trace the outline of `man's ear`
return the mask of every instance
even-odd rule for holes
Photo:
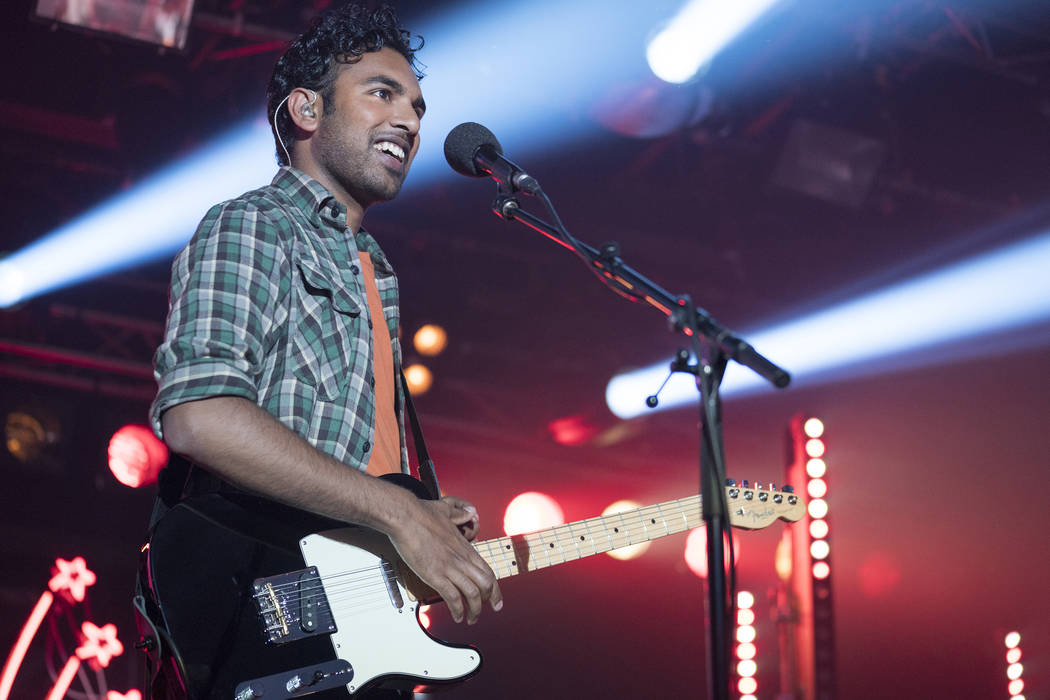
[[[317,91],[306,88],[296,88],[289,94],[287,105],[289,115],[297,128],[310,134],[317,130],[323,110],[323,100]]]

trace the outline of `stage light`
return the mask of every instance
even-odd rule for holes
[[[822,440],[818,439],[808,439],[805,445],[806,453],[813,458],[821,458],[825,453],[825,446]]]
[[[828,512],[828,505],[826,501],[818,498],[810,501],[807,508],[810,516],[815,519],[821,519],[827,516]]]
[[[31,410],[21,409],[10,412],[5,418],[5,444],[10,454],[18,461],[27,464],[37,461],[49,451],[60,440],[60,427],[56,418],[44,409],[38,407]]]
[[[506,150],[523,163],[528,146],[554,149],[570,141],[576,145],[595,130],[590,121],[577,118],[610,86],[636,74],[644,57],[624,47],[642,46],[654,12],[666,11],[672,0],[625,4],[612,13],[601,0],[534,0],[529,4],[473,2],[444,10],[414,30],[427,38],[427,46],[419,55],[428,75],[421,85],[429,107],[420,132],[422,145],[406,183],[406,191],[433,183],[437,178],[458,179],[443,160],[441,142],[454,125],[469,120],[484,123],[496,133]],[[9,306],[46,291],[142,262],[167,257],[184,245],[207,210],[213,204],[266,184],[276,169],[273,137],[265,116],[242,123],[200,149],[0,262],[0,306]],[[563,52],[549,48],[577,45],[580,26],[601,39],[566,63]],[[574,84],[574,90],[552,103],[548,84],[551,74]],[[498,52],[479,49],[478,37],[500,36]],[[513,66],[515,80],[506,80],[508,66]],[[473,86],[468,96],[462,89],[464,84]]]
[[[827,486],[825,480],[818,478],[813,478],[807,485],[807,492],[811,498],[823,498],[827,492]]]
[[[549,432],[554,440],[559,444],[569,446],[581,445],[588,442],[597,435],[599,428],[588,423],[584,416],[574,415],[552,420],[547,427]]]
[[[757,649],[753,643],[739,643],[736,649],[736,656],[740,659],[752,659],[756,657]]]
[[[740,591],[737,595],[737,607],[743,609],[750,609],[754,604],[754,598],[753,594],[747,591]]]
[[[1018,648],[1009,649],[1006,655],[1006,659],[1009,664],[1017,663],[1021,657],[1021,650]]]
[[[826,464],[823,459],[818,458],[808,459],[806,466],[806,472],[809,477],[814,478],[819,478],[824,476],[826,472]]]
[[[738,627],[736,635],[736,640],[741,643],[749,643],[754,642],[756,635],[756,631],[754,627],[750,625],[742,625]]]
[[[108,464],[111,471],[120,483],[133,488],[137,488],[154,484],[160,472],[168,462],[169,454],[166,445],[156,437],[148,427],[140,425],[125,425],[113,434],[108,447]]]
[[[503,525],[505,534],[509,536],[534,532],[565,524],[564,514],[560,506],[554,498],[539,492],[526,492],[515,497],[506,507]]]
[[[1022,679],[1011,680],[1008,686],[1008,691],[1012,697],[1016,697],[1023,691],[1024,687],[1024,683]]]
[[[418,618],[419,622],[424,629],[430,629],[432,622],[428,613],[430,609],[431,605],[421,605],[418,611]]]
[[[1023,665],[1019,663],[1013,663],[1008,666],[1007,671],[1007,677],[1011,680],[1015,680],[1021,677],[1023,670]]]
[[[822,580],[827,579],[830,574],[830,565],[824,561],[818,561],[812,565],[812,574],[815,579]]]
[[[739,609],[737,612],[737,625],[752,625],[755,621],[755,615],[752,609]]]
[[[820,438],[824,432],[824,425],[822,421],[817,418],[810,418],[803,424],[803,432],[810,438]]]
[[[426,356],[437,356],[446,348],[448,340],[446,331],[441,326],[433,324],[427,324],[418,329],[413,338],[413,343],[416,350],[419,354]]]
[[[742,677],[738,682],[738,690],[743,694],[753,694],[757,689],[757,681],[752,677]]]
[[[1012,649],[1019,646],[1021,639],[1020,634],[1015,631],[1007,634],[1005,638],[1005,644],[1008,649]]]
[[[651,542],[647,541],[605,552],[611,557],[621,560],[629,560],[640,556],[647,551],[650,546]],[[611,504],[602,512],[602,516],[611,515],[617,513],[635,510],[641,507],[641,504],[628,500],[620,500]]]
[[[907,352],[935,345],[971,339],[983,335],[1046,321],[1050,314],[1050,234],[1045,234],[1015,243],[776,326],[741,333],[758,350],[793,373],[793,386],[810,386],[848,376],[853,378],[885,372],[890,368],[913,368],[946,361],[952,352]],[[618,375],[606,387],[606,404],[616,416],[627,419],[649,411],[696,405],[697,395],[694,378],[676,373],[664,387],[657,409],[648,409],[644,401],[666,378],[668,362],[664,360],[647,368]],[[765,381],[747,369],[730,362],[722,387],[722,397],[739,396],[772,389]],[[1027,342],[1022,333],[1010,336],[1011,350]],[[968,343],[959,353],[984,352],[983,346]],[[1002,342],[988,346],[988,352],[1003,352]],[[899,362],[879,361],[894,355]]]
[[[404,368],[405,376],[411,396],[419,396],[425,394],[431,387],[433,383],[433,376],[430,370],[424,365],[416,363]]]
[[[830,552],[830,546],[826,540],[816,540],[810,544],[810,551],[812,559],[817,560],[822,560],[827,558]]]
[[[777,0],[735,0],[731,3],[718,0],[691,0],[679,10],[675,17],[658,33],[649,42],[646,53],[649,65],[654,74],[666,82],[681,83],[689,80],[720,51],[774,4]]]
[[[809,531],[812,538],[817,540],[825,538],[828,535],[829,528],[826,520],[814,520],[810,522]]]
[[[706,578],[708,573],[706,524],[699,527],[692,529],[686,537],[684,558],[688,568],[697,576],[701,578]],[[734,564],[739,561],[741,548],[738,537],[733,533]],[[724,563],[728,565],[729,557],[728,541],[724,532]]]

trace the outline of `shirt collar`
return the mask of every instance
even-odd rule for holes
[[[318,181],[300,170],[289,166],[282,166],[274,177],[271,184],[281,190],[292,200],[294,204],[307,213],[313,223],[320,227],[325,223],[336,226],[340,232],[345,229],[346,207],[335,199],[334,195]],[[375,268],[392,273],[390,264],[384,253],[375,240],[363,227],[355,236],[356,242],[360,248],[371,254]]]
[[[345,227],[346,207],[335,199],[334,195],[318,181],[298,169],[288,166],[282,166],[274,177],[271,184],[286,194],[294,204],[307,213],[313,223],[319,226],[323,223],[337,223],[341,230]]]

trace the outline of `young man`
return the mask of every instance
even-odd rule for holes
[[[455,620],[474,622],[486,602],[498,611],[503,601],[492,571],[470,544],[479,527],[475,508],[454,496],[428,502],[373,475],[408,471],[399,372],[397,279],[375,239],[360,227],[367,207],[396,197],[419,146],[418,129],[425,110],[409,36],[388,7],[369,13],[351,4],[323,15],[278,60],[269,87],[269,114],[282,167],[269,185],[212,208],[174,264],[166,337],[154,360],[159,391],[150,412],[153,426],[173,450],[237,489],[333,519],[364,525],[387,535],[404,561],[446,601]]]

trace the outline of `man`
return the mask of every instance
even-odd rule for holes
[[[372,475],[408,471],[400,388],[395,380],[400,365],[396,277],[375,240],[360,227],[367,207],[396,197],[419,146],[418,130],[425,109],[408,35],[388,7],[370,13],[351,5],[324,14],[277,62],[269,88],[269,114],[282,167],[270,185],[214,207],[174,263],[167,335],[154,360],[159,391],[150,412],[154,428],[174,450],[233,487],[326,517],[362,525],[386,534],[404,561],[445,600],[455,621],[475,622],[485,601],[498,611],[503,603],[493,573],[470,544],[479,526],[473,505],[454,497],[429,502]]]

